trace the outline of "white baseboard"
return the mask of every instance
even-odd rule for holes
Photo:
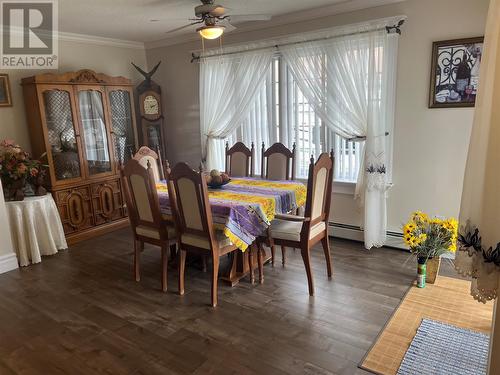
[[[0,274],[13,270],[18,268],[18,263],[16,255],[13,253],[9,254],[0,256]]]
[[[329,222],[329,235],[335,237],[356,241],[363,242],[364,238],[363,236],[363,232],[360,227],[351,225],[346,225],[337,223]]]
[[[362,242],[364,241],[364,236],[363,231],[360,226],[348,225],[337,223],[329,222],[329,235],[335,237],[357,241]],[[386,246],[391,247],[407,250],[402,238],[402,234],[388,231],[387,236]]]

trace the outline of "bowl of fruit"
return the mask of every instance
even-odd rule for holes
[[[226,173],[222,173],[217,170],[213,169],[207,177],[207,183],[208,187],[214,189],[218,189],[227,184],[231,181],[229,177]]]

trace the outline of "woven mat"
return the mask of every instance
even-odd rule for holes
[[[361,368],[376,374],[389,375],[395,375],[410,344],[423,318],[427,318],[450,324],[455,326],[489,334],[491,329],[493,310],[493,303],[482,304],[475,301],[470,295],[470,281],[439,276],[434,285],[428,283],[423,290],[412,286],[360,365]]]
[[[398,371],[398,375],[438,374],[443,375],[486,375],[488,363],[489,347],[489,336],[485,334],[428,319],[423,319]]]

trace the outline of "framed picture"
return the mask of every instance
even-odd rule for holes
[[[475,103],[479,79],[481,59],[482,54],[484,37],[470,38],[433,42],[432,63],[430,85],[430,89],[429,108],[464,107],[473,107]]]
[[[12,106],[12,102],[11,95],[9,79],[7,74],[0,74],[0,107],[5,107]]]

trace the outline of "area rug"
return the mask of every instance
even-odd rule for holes
[[[435,284],[428,284],[425,288],[421,289],[414,287],[410,287],[407,293],[361,363],[359,367],[376,374],[385,375],[396,375],[402,360],[414,337],[423,319],[427,318],[453,325],[457,327],[468,329],[486,334],[490,333],[494,305],[491,301],[486,304],[476,302],[470,295],[470,281],[465,280],[439,276]]]
[[[423,319],[396,375],[436,374],[443,375],[486,375],[489,350],[489,335],[457,327],[429,319]]]

